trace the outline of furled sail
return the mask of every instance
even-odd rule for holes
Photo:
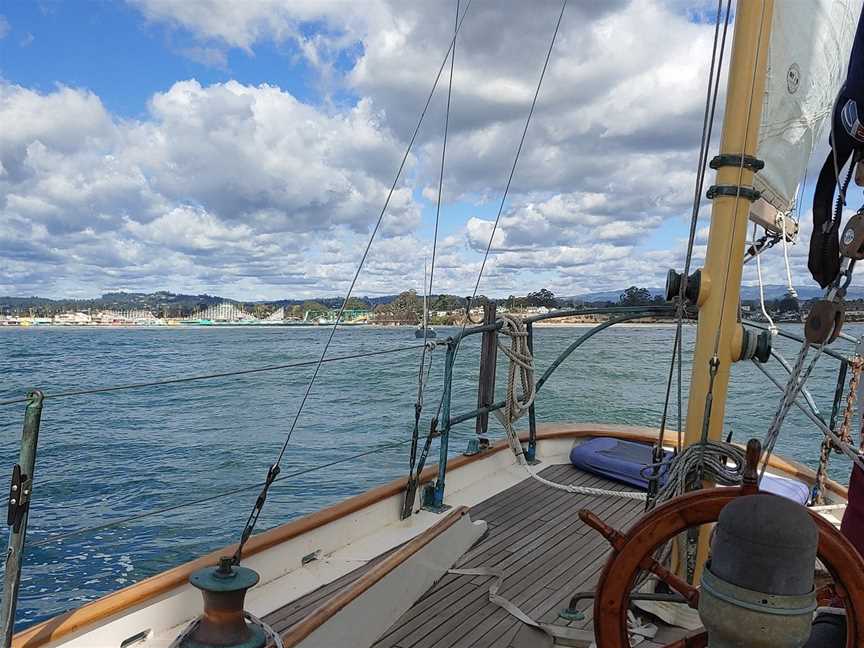
[[[787,213],[793,208],[797,192],[813,150],[828,127],[834,100],[846,75],[850,51],[863,0],[784,0],[775,4],[761,127],[757,155],[766,165],[756,176],[755,185],[762,195],[751,211],[751,218],[775,231],[777,213]]]

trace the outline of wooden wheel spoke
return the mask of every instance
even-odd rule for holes
[[[597,643],[605,648],[630,648],[627,621],[630,596],[639,572],[647,569],[694,606],[698,604],[698,590],[653,559],[657,548],[689,529],[716,522],[723,508],[735,498],[753,491],[749,488],[739,487],[696,491],[679,496],[659,506],[635,522],[626,533],[619,532],[588,511],[580,511],[580,519],[606,537],[613,549],[600,578],[595,596],[594,627]],[[819,533],[818,557],[833,582],[817,585],[817,596],[826,599],[840,599],[847,611],[847,648],[864,647],[864,626],[858,621],[864,614],[864,559],[843,535],[816,512],[810,511]],[[700,631],[670,644],[664,648],[706,648],[706,635]]]
[[[689,606],[694,609],[698,609],[699,593],[698,588],[694,587],[670,571],[650,555],[640,562],[641,568],[652,573],[665,583],[672,589],[680,594],[686,599]],[[579,512],[580,519],[603,535],[616,551],[622,551],[626,543],[626,538],[622,533],[608,525],[590,510],[584,509]]]
[[[699,590],[680,577],[673,573],[652,557],[644,560],[640,566],[644,569],[651,572],[672,589],[680,594],[686,599],[688,606],[694,609],[698,609],[699,601]]]

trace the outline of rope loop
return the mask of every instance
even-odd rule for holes
[[[528,333],[525,322],[521,319],[510,315],[502,315],[499,335],[511,338],[509,347],[499,341],[497,346],[509,360],[508,375],[506,394],[506,404],[504,410],[495,413],[503,424],[511,426],[528,411],[535,399],[536,389],[534,359],[528,344]],[[522,391],[521,395],[516,394],[517,375]]]
[[[552,482],[539,475],[528,464],[518,435],[514,428],[514,423],[528,411],[534,402],[536,394],[535,369],[534,360],[528,342],[528,333],[526,324],[522,319],[506,314],[498,318],[501,323],[498,335],[510,338],[510,346],[498,341],[498,347],[509,360],[505,405],[503,409],[495,411],[495,415],[504,428],[508,442],[519,464],[524,467],[529,476],[546,486],[569,493],[601,497],[608,496],[644,501],[647,494],[640,492],[611,490]],[[517,376],[522,390],[519,396],[516,392]]]

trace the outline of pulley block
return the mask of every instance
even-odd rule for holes
[[[701,270],[698,269],[688,276],[684,296],[686,304],[696,305],[698,299],[701,283]],[[679,296],[681,289],[681,285],[683,278],[683,273],[680,273],[673,269],[668,269],[667,276],[665,294],[666,301],[672,302]]]
[[[823,299],[816,302],[811,309],[805,323],[805,338],[809,344],[814,345],[830,344],[839,336],[845,317],[845,304],[841,301]]]
[[[840,240],[840,250],[843,255],[851,259],[858,260],[864,259],[864,210],[860,210],[850,218],[845,227]]]
[[[767,363],[770,360],[772,348],[772,337],[768,331],[757,332],[745,329],[742,332],[742,342],[739,360],[755,360],[763,364]]]

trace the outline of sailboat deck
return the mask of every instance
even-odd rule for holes
[[[456,568],[486,568],[503,571],[504,581],[500,593],[537,621],[591,630],[593,600],[583,600],[578,608],[585,614],[584,620],[569,623],[558,616],[574,592],[593,589],[610,549],[602,537],[580,521],[577,514],[580,509],[589,508],[616,528],[627,528],[643,511],[643,502],[615,497],[582,496],[552,489],[529,478],[471,508],[471,519],[487,521],[489,533],[457,562]],[[490,577],[447,574],[409,609],[375,644],[375,648],[509,648],[523,624],[489,601]],[[282,633],[324,601],[327,597],[353,581],[372,566],[368,565],[268,615],[265,620]],[[555,465],[541,471],[544,477],[558,482],[614,490],[629,490],[626,486],[582,472],[569,465]],[[645,648],[660,645],[645,642]]]

